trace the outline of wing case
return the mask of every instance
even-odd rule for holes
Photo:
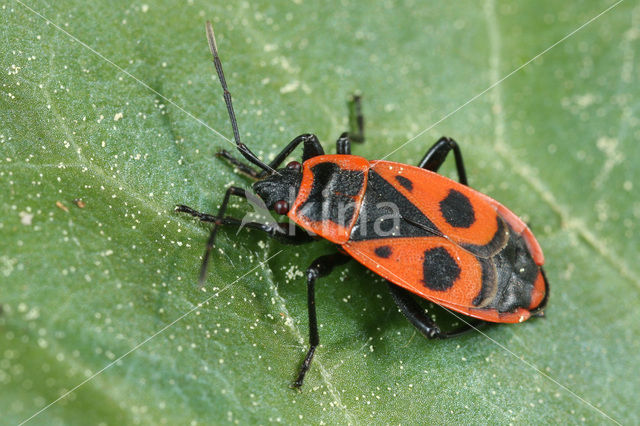
[[[547,287],[541,268],[544,259],[539,245],[526,225],[513,213],[493,199],[466,186],[424,169],[388,161],[373,161],[368,171],[365,190],[358,216],[353,222],[350,237],[343,247],[353,258],[384,278],[422,297],[460,313],[492,322],[519,322],[528,319],[533,311],[544,303]]]

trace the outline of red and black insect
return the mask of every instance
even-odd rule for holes
[[[337,244],[337,253],[318,257],[306,271],[309,323],[309,349],[293,386],[301,387],[319,341],[316,313],[314,285],[317,278],[329,274],[334,267],[354,259],[387,280],[392,297],[405,317],[427,338],[447,338],[469,330],[484,322],[505,323],[521,322],[533,316],[541,316],[548,298],[549,286],[542,267],[544,260],[541,248],[525,223],[500,203],[469,187],[459,146],[453,139],[443,137],[430,148],[417,167],[388,161],[372,161],[351,154],[351,141],[364,142],[364,124],[359,97],[354,97],[350,103],[351,132],[342,134],[337,141],[337,155],[326,155],[315,134],[304,134],[296,137],[268,165],[260,160],[240,139],[235,115],[219,57],[212,27],[207,23],[207,37],[222,87],[238,150],[258,171],[224,151],[217,154],[254,179],[253,189],[271,211],[285,215],[299,227],[297,232],[289,233],[288,223],[267,224],[255,222],[245,223],[224,214],[231,196],[247,198],[248,192],[240,187],[229,187],[216,215],[205,214],[180,204],[176,210],[215,224],[208,240],[200,274],[201,284],[205,279],[208,261],[220,225],[244,226],[261,231],[285,243],[302,244],[320,237]],[[476,319],[457,330],[443,331],[418,304],[413,295]],[[452,150],[454,154],[459,183],[436,173]],[[292,161],[283,168],[278,168],[299,144],[303,146],[302,163]]]

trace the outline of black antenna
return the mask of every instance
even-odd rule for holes
[[[211,23],[207,20],[206,25],[206,31],[209,45],[218,77],[224,92],[223,96],[225,101],[232,126],[235,140],[238,149],[245,158],[252,163],[266,171],[272,173],[276,172],[275,170],[260,160],[245,144],[241,142],[235,114],[232,102],[231,94],[228,89],[220,59],[218,53],[217,45]]]

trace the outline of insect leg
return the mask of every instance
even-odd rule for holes
[[[324,151],[317,137],[312,134],[303,134],[293,139],[268,165],[272,169],[277,169],[298,145],[303,144],[303,161],[316,156],[324,154]],[[257,171],[250,166],[235,158],[227,150],[222,150],[215,155],[225,159],[238,168],[242,172],[256,179],[261,179],[269,174],[268,170]]]
[[[225,159],[227,161],[235,167],[242,173],[247,175],[252,178],[257,180],[265,171],[259,171],[239,160],[234,157],[231,153],[226,150],[222,150],[216,153],[217,157]]]
[[[294,388],[300,388],[303,383],[305,375],[309,369],[316,349],[319,343],[319,338],[315,305],[315,282],[318,277],[322,277],[327,275],[332,271],[333,267],[347,262],[351,258],[341,253],[322,256],[314,260],[306,271],[309,324],[309,348],[301,367],[297,378],[293,385]]]
[[[228,188],[226,192],[217,214],[215,216],[211,217],[211,215],[206,215],[207,218],[211,218],[212,220],[215,224],[211,231],[208,239],[200,272],[199,281],[199,285],[203,286],[205,281],[209,258],[214,245],[216,235],[219,227],[222,223],[223,218],[228,205],[228,202],[231,195],[235,195],[247,199],[246,191],[242,188],[232,186]],[[202,219],[202,217],[195,214],[196,213],[202,214],[192,209],[185,206],[178,206],[176,210],[186,212]]]
[[[187,213],[199,219],[204,222],[216,223],[222,225],[238,226],[261,231],[267,233],[272,238],[286,244],[300,244],[314,241],[314,238],[306,232],[297,232],[291,236],[287,231],[288,223],[275,223],[243,222],[242,220],[229,216],[225,216],[220,219],[213,215],[199,212],[185,205],[177,205],[175,211]]]
[[[430,339],[439,338],[447,338],[457,336],[471,330],[484,323],[483,321],[466,323],[457,330],[449,331],[445,332],[441,331],[437,323],[427,316],[424,311],[414,299],[410,292],[392,283],[388,283],[388,287],[395,302],[404,316],[413,325],[426,337]]]
[[[349,113],[349,137],[352,141],[357,142],[364,142],[365,139],[364,134],[364,118],[362,113],[361,104],[361,95],[353,95],[348,103]]]
[[[312,134],[303,134],[296,137],[278,154],[270,164],[274,168],[280,165],[299,144],[303,142],[303,162],[315,156],[323,155],[324,151],[316,135]]]
[[[348,103],[349,115],[349,131],[342,133],[336,142],[336,150],[337,154],[342,154],[347,155],[351,154],[351,141],[358,142],[364,142],[364,118],[361,109],[361,96],[354,94]]]
[[[468,186],[466,174],[460,149],[455,140],[447,137],[441,137],[429,150],[417,166],[428,170],[436,172],[444,162],[450,151],[453,149],[454,153],[457,171],[459,178],[459,182]]]
[[[336,153],[339,154],[347,155],[351,154],[351,145],[348,132],[343,132],[337,140],[336,143]]]

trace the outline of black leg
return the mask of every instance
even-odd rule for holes
[[[348,103],[349,113],[349,137],[352,141],[361,143],[365,141],[364,132],[364,118],[362,113],[361,104],[361,95],[353,95],[351,99]]]
[[[327,275],[332,271],[333,267],[346,263],[351,257],[340,253],[322,256],[313,261],[313,262],[306,271],[309,324],[309,349],[300,369],[298,376],[292,387],[299,388],[302,386],[305,375],[309,369],[316,349],[319,343],[319,338],[315,305],[315,282],[318,277],[322,277]]]
[[[175,211],[187,213],[199,219],[204,222],[209,222],[221,225],[226,225],[244,227],[251,229],[258,230],[267,233],[269,237],[273,238],[283,243],[295,245],[315,241],[311,235],[303,231],[297,232],[291,235],[288,231],[289,223],[277,223],[243,222],[242,220],[229,216],[225,216],[219,219],[214,215],[203,213],[184,205],[177,205]]]
[[[353,95],[348,103],[349,121],[349,131],[342,133],[336,142],[336,150],[337,154],[351,155],[351,141],[358,142],[364,142],[364,120],[361,108],[361,97],[358,95]]]
[[[215,224],[210,233],[207,243],[201,268],[199,279],[199,285],[203,287],[206,277],[206,275],[210,254],[213,248],[218,229],[222,222],[225,212],[227,208],[229,199],[232,194],[247,199],[246,191],[242,188],[232,186],[228,188],[226,192],[217,214],[214,216],[202,214],[186,206],[177,206],[176,210],[186,212],[201,219],[205,216],[210,219]]]
[[[455,140],[447,137],[442,137],[431,147],[419,164],[418,167],[424,168],[428,170],[436,172],[444,162],[450,151],[453,149],[454,153],[457,171],[459,178],[459,182],[468,186],[466,174],[460,149]]]
[[[259,171],[239,160],[234,157],[228,150],[222,150],[216,153],[217,157],[225,159],[227,161],[235,167],[242,173],[254,179],[258,179],[265,171]]]
[[[439,338],[445,338],[454,337],[467,332],[484,323],[483,321],[471,320],[456,330],[445,332],[441,331],[437,323],[427,316],[424,311],[414,299],[410,292],[392,283],[388,283],[388,287],[395,302],[402,313],[409,321],[413,325],[426,337],[430,339]]]
[[[278,168],[282,163],[294,150],[298,145],[303,144],[303,161],[316,156],[324,154],[324,151],[317,137],[312,134],[303,134],[293,139],[269,164],[269,168],[274,170]],[[215,155],[224,158],[244,173],[255,179],[261,179],[269,174],[268,170],[257,171],[250,166],[232,156],[233,155],[224,149]]]
[[[343,132],[337,140],[336,143],[336,153],[338,154],[342,154],[347,155],[351,154],[351,146],[349,136],[347,132]]]
[[[201,268],[199,279],[199,285],[203,287],[206,277],[208,264],[211,252],[214,246],[215,240],[219,226],[224,225],[242,225],[242,221],[224,215],[231,195],[247,198],[247,192],[243,188],[235,187],[229,187],[226,192],[217,214],[215,216],[208,214],[201,213],[187,206],[178,205],[175,211],[188,213],[198,218],[203,221],[214,223],[208,239]],[[273,225],[250,222],[243,225],[253,229],[259,229],[284,242],[291,242],[297,244],[314,240],[310,235],[302,232],[296,233],[291,237],[288,233],[285,224],[277,224]]]

